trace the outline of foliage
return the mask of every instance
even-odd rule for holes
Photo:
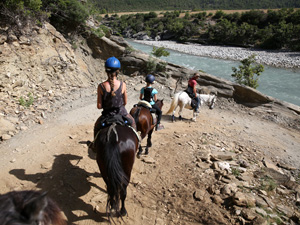
[[[261,185],[260,187],[261,189],[266,191],[269,192],[274,191],[277,186],[276,182],[270,177],[268,176],[266,176],[262,178],[261,181]]]
[[[299,51],[300,47],[300,10],[288,9],[282,9],[278,10],[269,10],[265,12],[261,10],[252,10],[241,13],[236,12],[231,14],[227,14],[223,11],[219,10],[213,15],[202,12],[194,14],[185,13],[185,16],[179,17],[181,11],[164,12],[162,16],[158,17],[155,13],[151,12],[146,14],[140,13],[128,15],[123,15],[120,17],[113,16],[106,18],[108,26],[112,28],[114,32],[121,35],[134,34],[141,31],[146,32],[148,36],[154,38],[159,35],[166,35],[170,39],[182,42],[194,41],[205,44],[217,44],[248,47],[257,47],[267,49],[289,49]]]
[[[28,108],[29,107],[33,104],[34,100],[34,99],[31,93],[28,93],[27,97],[25,98],[22,97],[22,95],[19,99],[19,103],[20,105]]]
[[[153,47],[153,49],[151,53],[153,55],[159,58],[163,56],[166,57],[170,55],[171,54],[167,51],[166,51],[164,47],[158,47],[160,48]]]
[[[156,71],[156,67],[157,63],[155,61],[152,57],[149,57],[149,59],[146,65],[146,73],[154,73]]]
[[[99,15],[100,10],[95,7],[93,1],[95,0],[88,0],[84,5],[81,1],[75,0],[5,0],[0,3],[0,12],[4,17],[15,18],[25,16],[36,17],[39,23],[48,18],[53,25],[61,25],[61,27],[70,25],[74,27],[85,24],[86,19],[91,15]],[[14,13],[19,16],[12,16],[13,12]],[[17,23],[19,21],[10,21],[13,23]],[[24,18],[21,19],[24,20]]]
[[[44,0],[43,3],[44,8],[51,11],[51,15],[50,20],[55,23],[59,23],[61,24],[66,23],[69,25],[77,26],[84,23],[87,18],[88,18],[89,14],[89,13],[87,9],[80,1],[76,0]]]
[[[239,66],[239,71],[237,68],[233,67],[232,69],[234,73],[230,76],[234,77],[237,83],[245,85],[256,89],[259,85],[258,84],[258,77],[264,70],[264,66],[260,64],[253,66],[252,65],[254,62],[255,64],[255,55],[252,55],[245,59],[244,59],[240,62],[243,64]]]
[[[241,175],[241,171],[237,168],[232,168],[231,170],[233,175],[236,177],[239,177]]]
[[[163,62],[157,62],[154,58],[150,56],[148,61],[146,65],[146,71],[144,72],[149,73],[163,72],[167,69],[166,68],[167,63]]]
[[[117,0],[112,1],[110,0],[97,0],[97,4],[99,8],[104,9],[111,13],[114,12],[122,12],[148,11],[173,10],[191,10],[196,11],[200,9],[204,10],[213,9],[254,9],[287,8],[296,7],[294,8],[299,8],[300,4],[299,0],[272,0],[274,1],[264,0],[241,1],[239,0],[225,0],[221,1],[217,0],[201,0],[203,1],[195,0],[178,0],[174,1],[160,0],[129,0],[131,1]]]

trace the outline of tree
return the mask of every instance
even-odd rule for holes
[[[260,64],[258,64],[254,66],[252,64],[256,62],[255,59],[255,55],[252,55],[242,60],[241,61],[242,65],[239,66],[239,71],[238,68],[232,67],[233,72],[234,72],[231,76],[235,78],[235,80],[238,84],[242,84],[253,88],[255,89],[259,86],[258,83],[258,77],[264,70],[264,66]]]
[[[158,47],[160,48],[153,47],[153,49],[151,53],[153,55],[159,58],[163,56],[166,57],[170,55],[171,54],[167,51],[166,51],[164,47]]]

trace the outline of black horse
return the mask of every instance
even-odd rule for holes
[[[121,125],[116,125],[114,122],[111,126],[101,129],[96,136],[94,144],[94,147],[97,153],[96,160],[103,178],[107,186],[108,199],[106,209],[109,219],[110,219],[114,210],[118,216],[123,216],[127,214],[125,207],[125,201],[127,193],[127,187],[129,183],[137,149],[139,144],[139,140],[137,135],[133,129],[127,126]],[[120,209],[120,199],[122,204]]]

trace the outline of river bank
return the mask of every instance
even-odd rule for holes
[[[194,55],[199,56],[215,58],[219,59],[223,59],[239,61],[250,56],[255,53],[256,57],[256,61],[262,64],[274,67],[285,68],[300,68],[300,52],[283,51],[278,51],[251,49],[243,48],[239,47],[217,46],[208,46],[197,44],[185,44],[177,43],[173,41],[153,41],[133,40],[138,43],[154,46],[157,47],[162,47],[185,53]]]

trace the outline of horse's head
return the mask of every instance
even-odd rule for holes
[[[12,225],[19,224],[42,224],[47,225],[54,224],[61,225],[65,224],[63,217],[59,208],[54,201],[46,196],[46,193],[42,193],[35,191],[13,191],[0,196],[0,224]]]
[[[159,98],[156,102],[157,105],[161,110],[164,104],[163,101],[165,99],[159,100]]]
[[[211,109],[213,109],[215,105],[216,99],[217,101],[217,96],[214,94],[212,94],[211,97],[211,99],[209,107]]]

